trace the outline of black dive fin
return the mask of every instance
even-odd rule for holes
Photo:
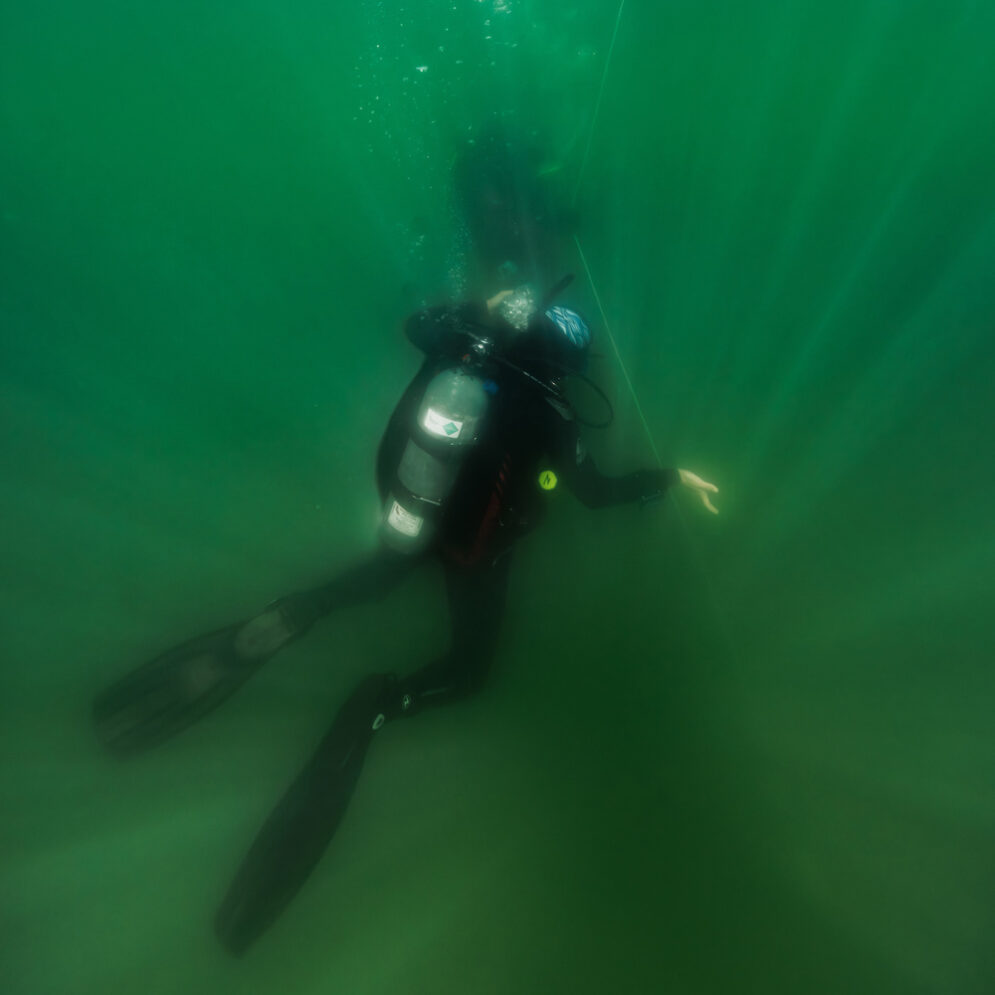
[[[395,684],[392,677],[376,675],[363,679],[339,711],[333,725],[310,760],[263,825],[241,865],[215,918],[215,930],[222,943],[234,954],[242,954],[279,915],[303,885],[321,857],[343,818],[373,736],[384,720],[383,709],[387,690]]]
[[[97,696],[93,704],[93,718],[98,737],[109,750],[120,755],[136,753],[154,746],[195,722],[218,706],[244,682],[262,661],[240,659],[234,651],[234,639],[241,627],[240,623],[190,640],[157,657],[110,686]]]
[[[189,640],[155,658],[101,692],[93,702],[93,718],[98,737],[109,750],[121,755],[141,752],[169,738],[214,710],[279,649],[307,627],[299,619],[300,612],[290,613],[290,598],[273,604],[259,616]]]

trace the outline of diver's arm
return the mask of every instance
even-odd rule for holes
[[[589,457],[577,469],[577,473],[568,479],[568,486],[588,508],[601,508],[638,501],[645,503],[660,498],[676,480],[677,471],[672,469],[646,469],[616,477],[608,476],[601,473]]]
[[[505,289],[499,292],[486,301],[486,307],[489,312],[494,310],[504,299],[514,294],[514,290]]]
[[[705,508],[715,514],[719,513],[710,500],[710,495],[718,493],[718,488],[689,470],[676,468],[646,469],[618,477],[603,475],[574,431],[572,447],[576,455],[573,460],[561,460],[562,474],[568,486],[587,507],[600,508],[635,501],[646,503],[660,498],[669,487],[677,483],[694,491],[700,498]]]
[[[684,469],[641,470],[619,477],[610,477],[602,474],[589,456],[565,475],[568,485],[585,505],[592,508],[599,508],[638,500],[644,503],[660,498],[669,487],[677,482],[694,491],[709,512],[718,515],[718,510],[711,502],[710,495],[718,493],[718,488],[691,471]]]
[[[442,306],[422,309],[411,316],[406,323],[405,332],[410,341],[424,352],[458,358],[465,353],[469,342],[467,335],[468,327],[479,325],[487,320],[488,309],[486,304],[473,302],[454,307]]]
[[[674,469],[646,469],[616,477],[603,474],[581,444],[576,442],[576,459],[563,461],[561,473],[566,484],[582,503],[591,508],[601,508],[638,501],[647,502],[661,497],[667,488],[678,482],[678,471]]]

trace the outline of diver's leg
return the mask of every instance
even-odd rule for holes
[[[316,620],[339,608],[385,596],[419,561],[386,551],[343,572],[325,586],[281,598],[257,616],[180,644],[112,684],[97,696],[92,707],[97,734],[106,747],[119,754],[132,754],[158,744],[211,712],[223,702],[269,658],[294,639],[304,634]]]
[[[235,640],[237,654],[249,660],[259,655],[266,659],[294,638],[304,634],[319,619],[339,609],[371,601],[377,601],[389,594],[420,560],[382,548],[377,554],[343,571],[329,582],[310,591],[294,593],[276,601],[262,613],[242,625]]]
[[[496,563],[485,566],[462,567],[446,564],[446,581],[451,620],[452,641],[449,651],[443,656],[400,681],[397,687],[397,700],[391,704],[387,712],[388,718],[414,714],[426,707],[456,701],[477,691],[484,685],[495,654],[505,605],[511,554],[507,551]]]
[[[219,910],[215,923],[219,938],[232,952],[240,954],[269,926],[298,891],[320,859],[340,823],[356,783],[372,737],[387,719],[412,714],[426,706],[457,700],[482,686],[494,654],[506,592],[508,564],[508,556],[492,568],[467,570],[448,567],[446,575],[454,638],[448,655],[400,682],[391,675],[374,675],[363,680],[341,708],[332,727],[301,774],[296,779],[267,820],[247,854]]]

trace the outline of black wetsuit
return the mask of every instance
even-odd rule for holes
[[[583,446],[571,412],[512,369],[498,369],[493,408],[483,436],[467,456],[448,500],[437,544],[427,555],[444,563],[453,631],[449,653],[397,684],[407,713],[424,703],[445,701],[481,687],[492,657],[504,602],[508,565],[514,541],[540,523],[549,499],[539,484],[540,472],[550,470],[588,507],[599,508],[658,496],[675,478],[672,470],[645,470],[614,478],[601,474]],[[427,357],[395,409],[380,444],[377,461],[377,480],[382,502],[387,496],[390,478],[401,457],[426,386],[439,369],[458,363],[467,350],[467,339],[459,330],[467,325],[480,327],[489,320],[483,305],[470,305],[455,309],[437,308],[420,311],[407,321],[407,336]],[[316,618],[343,606],[381,597],[425,557],[414,558],[385,551],[306,596]],[[399,713],[397,708],[385,703],[386,718]]]
[[[466,458],[445,507],[437,542],[429,551],[415,558],[385,549],[321,587],[284,600],[289,619],[300,629],[341,607],[385,597],[401,579],[429,559],[442,560],[451,618],[451,642],[445,653],[401,678],[388,674],[373,675],[361,681],[341,709],[329,733],[260,832],[223,905],[217,921],[222,940],[239,952],[273,919],[301,885],[327,845],[342,816],[374,733],[386,721],[466,696],[483,686],[493,659],[505,601],[513,542],[540,521],[548,498],[539,485],[539,473],[550,469],[585,505],[595,508],[646,498],[662,492],[674,479],[674,470],[646,470],[615,478],[602,475],[585,451],[570,411],[512,368],[494,369],[495,391],[483,434]],[[510,328],[492,320],[483,305],[465,305],[457,309],[437,308],[419,312],[407,322],[407,337],[425,353],[425,361],[393,413],[378,453],[378,483],[383,499],[408,437],[427,383],[441,369],[459,362],[468,348],[466,327],[488,327],[495,337],[514,341],[504,352],[523,365],[530,359],[539,368],[543,329],[512,339]]]

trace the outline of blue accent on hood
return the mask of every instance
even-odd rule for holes
[[[553,306],[545,311],[545,315],[563,334],[574,348],[583,351],[589,347],[591,339],[590,331],[586,323],[575,311],[559,306]]]

